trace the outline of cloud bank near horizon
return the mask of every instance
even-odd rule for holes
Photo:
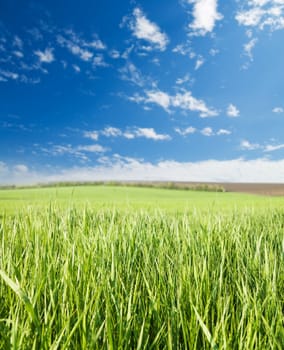
[[[216,160],[209,160],[197,162],[179,162],[171,160],[166,160],[156,163],[146,162],[142,160],[115,155],[112,159],[106,157],[102,157],[100,165],[89,167],[74,167],[49,171],[40,171],[29,169],[25,164],[20,164],[10,167],[2,162],[0,165],[0,183],[7,185],[28,185],[40,183],[46,183],[72,181],[84,182],[97,181],[176,181],[199,182],[240,182],[263,183],[282,183],[284,176],[284,160],[273,161],[268,159],[257,159],[253,160],[235,159],[222,161]]]

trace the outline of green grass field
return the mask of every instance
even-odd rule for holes
[[[284,198],[274,198],[237,194],[104,186],[6,190],[0,190],[0,349],[243,349],[284,349]]]
[[[159,189],[111,186],[79,186],[77,187],[70,187],[38,188],[10,190],[0,190],[0,212],[14,213],[28,207],[47,207],[50,203],[57,205],[61,208],[68,208],[74,206],[77,208],[85,208],[86,206],[93,209],[106,209],[135,210],[139,209],[146,210],[161,209],[170,212],[182,212],[195,210],[208,211],[230,211],[236,209],[246,209],[267,210],[267,208],[284,208],[284,197],[263,197],[259,196],[233,193],[211,192],[186,191],[170,189],[172,190]]]

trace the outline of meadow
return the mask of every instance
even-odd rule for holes
[[[0,349],[241,349],[284,349],[284,199],[232,193],[206,192],[111,186],[82,186],[4,190],[0,190]]]

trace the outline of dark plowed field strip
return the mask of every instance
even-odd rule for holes
[[[241,192],[255,194],[263,195],[278,196],[284,196],[284,183],[282,184],[271,184],[251,183],[223,183],[225,184],[220,184],[227,190],[225,191],[234,192]]]

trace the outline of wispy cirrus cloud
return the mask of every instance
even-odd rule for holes
[[[271,144],[267,143],[265,144],[255,143],[251,143],[251,142],[247,140],[243,140],[240,145],[240,148],[243,150],[250,150],[248,151],[260,150],[267,153],[268,152],[272,152],[284,149],[284,144]]]
[[[80,73],[81,70],[79,66],[74,64],[72,66],[74,70],[76,73]]]
[[[24,57],[24,53],[20,51],[17,50],[12,52],[15,56],[19,58],[23,58]]]
[[[160,141],[171,140],[171,137],[167,134],[163,134],[159,133],[153,128],[129,127],[124,130],[116,127],[108,126],[101,130],[89,131],[84,131],[84,137],[93,139],[94,140],[98,140],[100,134],[105,137],[122,137],[127,139],[144,138],[156,141]]]
[[[256,150],[261,148],[260,144],[256,143],[251,143],[250,141],[246,140],[242,140],[240,146],[241,150]]]
[[[136,7],[133,11],[132,16],[124,18],[124,22],[127,22],[129,27],[132,32],[134,37],[140,40],[145,42],[147,46],[141,47],[146,51],[150,51],[156,49],[164,52],[169,42],[168,36],[163,32],[161,30],[157,24],[149,20],[144,13],[140,8]]]
[[[103,61],[95,58],[97,57],[101,57],[102,54],[96,56],[97,51],[102,51],[107,49],[107,47],[95,34],[93,39],[90,41],[85,40],[74,31],[69,29],[64,31],[57,35],[56,39],[58,44],[62,47],[66,48],[74,55],[78,57],[85,62],[95,60],[93,61],[97,61],[97,66]]]
[[[254,39],[251,39],[248,43],[244,44],[244,51],[245,55],[249,57],[250,61],[253,61],[253,50],[255,46],[258,41],[258,39],[256,38],[252,38]]]
[[[13,40],[12,45],[18,49],[18,50],[22,50],[23,48],[23,42],[22,40],[19,36],[15,35]]]
[[[232,133],[230,130],[224,129],[219,129],[219,130],[215,132],[211,127],[206,127],[200,130],[199,130],[196,128],[191,126],[183,129],[181,128],[175,128],[175,131],[179,134],[183,136],[185,136],[197,133],[198,132],[205,136],[209,137],[212,136],[230,135]]]
[[[200,69],[201,66],[205,63],[205,59],[201,56],[199,56],[196,61],[195,66],[194,70],[195,69],[196,70]]]
[[[189,74],[185,74],[182,78],[178,78],[176,81],[177,86],[178,85],[182,85],[190,81],[191,79],[190,75]]]
[[[176,133],[180,134],[178,135],[186,136],[192,134],[193,134],[198,130],[194,127],[190,126],[189,127],[183,128],[184,129],[178,127],[174,129]]]
[[[280,144],[276,145],[267,145],[264,147],[264,151],[267,152],[271,152],[276,151],[282,149],[284,149],[284,144]]]
[[[166,112],[171,113],[174,108],[180,109],[186,111],[193,112],[197,112],[201,118],[218,116],[219,112],[216,110],[207,106],[203,100],[195,98],[190,91],[184,91],[171,95],[166,92],[160,90],[156,88],[154,90],[145,90],[145,97],[137,94],[127,99],[137,103],[150,104],[157,105],[165,110]]]
[[[191,44],[187,42],[188,43],[179,44],[172,49],[172,52],[177,53],[183,56],[190,56],[191,52],[192,54],[192,49]]]
[[[5,70],[0,69],[0,79],[2,79],[2,81],[7,81],[8,79],[17,80],[19,78],[19,74],[11,71]]]
[[[203,118],[208,117],[213,117],[218,115],[218,111],[210,107],[208,107],[204,101],[200,99],[195,98],[190,91],[186,91],[188,92],[178,93],[174,96],[171,97],[171,105],[174,107],[180,108],[181,109],[199,113],[199,116]]]
[[[73,55],[77,56],[84,61],[90,61],[92,58],[94,54],[89,50],[80,46],[81,45],[77,41],[73,41],[70,39],[66,39],[63,35],[59,34],[58,36],[57,34],[57,43],[62,47],[66,47]]]
[[[40,147],[40,151],[44,153],[49,154],[53,156],[62,156],[69,155],[69,156],[77,158],[83,161],[88,161],[89,159],[87,155],[89,153],[94,153],[99,154],[107,152],[110,149],[98,144],[84,145],[79,145],[75,146],[70,144],[66,144],[64,145],[53,145],[47,148],[48,147]]]
[[[132,62],[128,61],[127,61],[125,65],[121,68],[119,69],[120,77],[123,80],[128,81],[137,86],[141,87],[145,86],[146,83],[150,83],[151,79],[149,77],[145,77],[141,72]]]

